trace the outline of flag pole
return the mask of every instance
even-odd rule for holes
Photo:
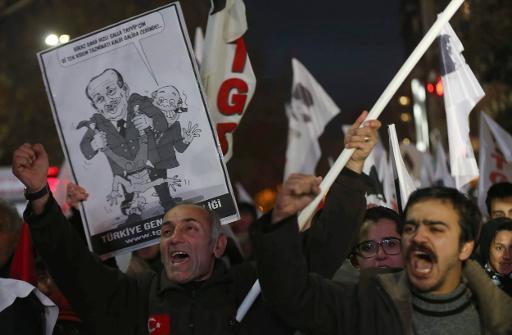
[[[415,66],[437,37],[443,28],[453,16],[465,0],[452,0],[442,13],[438,16],[436,21],[425,35],[378,99],[370,111],[366,119],[367,120],[377,119],[391,99],[406,79]],[[352,155],[355,149],[344,149],[320,184],[320,193],[309,205],[300,212],[298,219],[300,230],[311,219],[317,207],[326,194],[333,183]],[[258,280],[244,299],[237,311],[236,320],[240,323],[249,308],[260,293]]]
[[[443,12],[438,17],[436,21],[429,30],[412,53],[386,88],[370,111],[366,119],[367,120],[377,119],[418,62],[437,37],[443,28],[453,16],[465,0],[452,0]],[[305,224],[311,219],[317,207],[333,183],[352,155],[355,149],[344,149],[320,184],[320,194],[305,208],[301,212],[298,217],[299,227],[302,229]]]

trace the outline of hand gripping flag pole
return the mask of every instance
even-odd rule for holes
[[[465,0],[452,0],[442,13],[438,17],[436,21],[425,35],[378,99],[370,111],[366,119],[367,120],[377,119],[391,99],[424,54],[437,37],[443,28],[453,16]],[[300,230],[311,219],[317,207],[326,194],[338,175],[344,167],[352,155],[355,149],[344,149],[320,184],[320,193],[309,205],[300,212],[298,219]],[[240,323],[243,318],[261,291],[259,282],[257,280],[237,310],[236,320]]]

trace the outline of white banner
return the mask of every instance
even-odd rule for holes
[[[400,206],[401,210],[405,209],[408,199],[411,193],[415,191],[417,188],[412,178],[407,170],[406,166],[401,155],[399,143],[397,137],[395,126],[396,125],[392,124],[388,126],[390,146],[390,150],[393,158],[393,167],[395,176],[398,180],[398,188],[401,207]]]
[[[201,69],[201,76],[208,101],[210,115],[215,123],[225,162],[231,158],[233,151],[233,133],[240,122],[254,93],[256,86],[256,80],[247,52],[243,36],[247,30],[247,25],[245,13],[245,6],[242,0],[212,1],[211,9],[207,25]]]
[[[326,125],[335,115],[339,113],[339,109],[334,102],[310,73],[297,59],[292,58],[293,78],[292,95],[291,104],[287,107],[286,112],[289,122],[289,132],[284,177],[285,180],[291,173],[298,173],[315,174],[315,168],[321,156],[321,149],[318,142],[318,138],[323,132]]]
[[[478,203],[482,213],[487,213],[487,208],[485,202],[488,190],[492,184],[500,182],[512,182],[512,157],[510,157],[510,151],[512,147],[512,136],[502,128],[491,118],[486,114],[482,112],[480,122],[480,146],[479,157],[480,177],[478,187]]]
[[[479,175],[478,168],[469,137],[469,115],[471,111],[481,98],[485,95],[479,83],[462,55],[464,49],[462,44],[449,24],[446,24],[439,36],[442,64],[441,68],[442,72],[442,81],[444,89],[444,97],[447,121],[451,174],[455,177],[457,189],[461,190],[463,186]]]
[[[166,210],[183,201],[198,203],[216,211],[224,224],[238,219],[234,197],[207,108],[199,80],[199,75],[179,4],[176,2],[78,38],[64,45],[38,53],[39,61],[62,146],[76,182],[87,190],[91,197],[82,204],[82,217],[91,250],[106,257],[159,242],[161,220]]]

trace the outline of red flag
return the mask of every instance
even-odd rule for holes
[[[150,335],[169,335],[170,333],[170,318],[168,314],[153,314],[155,315],[150,315],[148,319],[148,331]]]
[[[17,247],[14,254],[9,273],[10,278],[26,281],[34,286],[37,286],[37,276],[35,268],[35,257],[28,225],[29,224],[23,223]]]

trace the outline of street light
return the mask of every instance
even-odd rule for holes
[[[52,47],[55,46],[69,42],[70,38],[71,37],[67,34],[58,35],[54,34],[49,34],[45,39],[46,46],[47,45]]]
[[[45,43],[49,46],[55,46],[59,44],[59,37],[55,34],[49,34],[45,39]]]

